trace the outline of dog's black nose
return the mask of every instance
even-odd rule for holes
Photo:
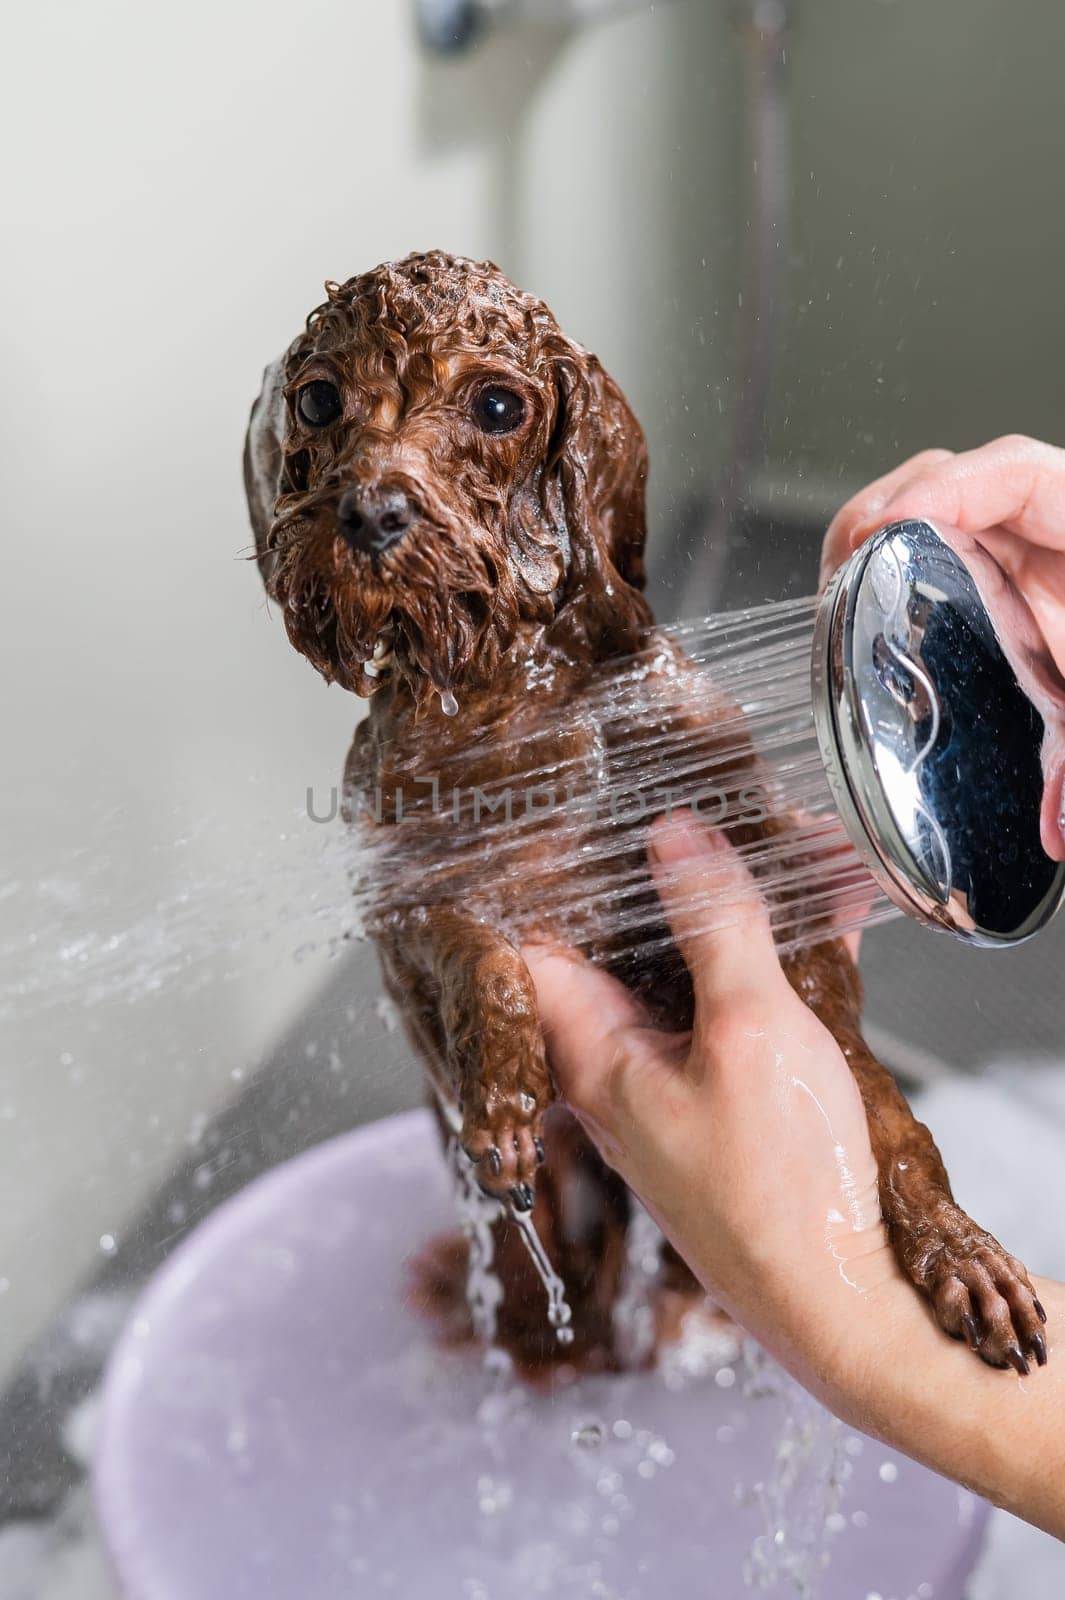
[[[353,549],[370,554],[379,554],[399,540],[414,520],[415,509],[408,495],[399,489],[352,485],[345,490],[339,501],[336,514],[342,533]]]

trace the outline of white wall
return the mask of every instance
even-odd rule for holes
[[[293,959],[307,932],[307,883],[329,896],[317,832],[299,817],[307,787],[334,783],[358,706],[321,683],[288,647],[251,568],[238,462],[244,422],[263,364],[285,345],[323,282],[419,246],[493,255],[544,295],[631,387],[659,452],[661,506],[706,389],[706,356],[692,362],[694,311],[717,295],[710,224],[727,141],[709,138],[716,86],[727,109],[725,60],[701,0],[671,4],[571,40],[551,33],[499,36],[466,63],[426,65],[416,54],[401,0],[188,1],[172,6],[44,0],[20,10],[1,95],[4,147],[15,156],[0,245],[5,624],[1,639],[7,765],[0,820],[8,853],[0,1011],[5,1041],[0,1103],[0,1361],[9,1360],[94,1261],[213,1108],[228,1096],[330,971],[322,955]],[[358,1032],[372,1071],[373,1017]],[[87,973],[105,994],[86,1005]]]

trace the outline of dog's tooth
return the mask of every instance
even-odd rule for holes
[[[373,678],[378,678],[380,675],[380,665],[371,660],[366,660],[361,664],[367,675]]]

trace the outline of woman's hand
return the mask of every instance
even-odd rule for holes
[[[1065,1286],[1036,1279],[1037,1292],[1048,1312],[1049,1367],[1025,1377],[994,1371],[944,1336],[898,1270],[880,1219],[876,1175],[863,1107],[847,1064],[832,1037],[793,993],[776,959],[765,911],[722,836],[682,814],[652,831],[651,864],[670,925],[692,973],[697,1012],[691,1034],[669,1035],[656,1031],[626,989],[573,954],[527,947],[557,1085],[609,1164],[624,1176],[710,1293],[809,1389],[846,1420],[1057,1535],[1065,1535],[1065,1352],[1057,1346],[1055,1329],[1065,1326]],[[684,908],[705,899],[707,878],[741,897],[734,926],[708,934],[694,927]]]
[[[649,855],[660,898],[693,978],[696,1006],[693,1032],[671,1036],[652,1029],[638,1004],[620,984],[574,955],[527,949],[558,1087],[610,1165],[622,1174],[715,1299],[809,1386],[824,1392],[861,1301],[899,1277],[880,1217],[876,1172],[864,1111],[854,1079],[833,1038],[795,994],[779,966],[763,904],[724,837],[683,813],[653,829]],[[688,907],[705,901],[708,880],[727,899],[737,898],[735,926],[710,933],[697,929]]]
[[[1065,671],[1065,450],[1019,435],[1010,435],[971,451],[955,454],[945,450],[928,450],[916,455],[854,496],[833,519],[823,544],[821,584],[862,541],[885,523],[918,516],[977,535],[1012,578],[1032,608],[1060,670]]]
[[[558,1087],[610,1165],[622,1174],[710,1293],[808,1387],[845,1419],[1054,1533],[1065,1538],[1065,1358],[1053,1331],[1065,1322],[1065,1285],[1035,1280],[1047,1311],[1050,1367],[1028,1376],[1005,1375],[967,1358],[935,1327],[926,1305],[902,1279],[885,1236],[865,1113],[849,1068],[833,1038],[792,991],[776,959],[766,913],[724,838],[682,815],[653,829],[649,856],[663,907],[692,975],[697,1011],[690,1035],[656,1031],[628,991],[572,953],[527,949]],[[822,579],[884,522],[920,516],[978,535],[1027,598],[1060,668],[1065,671],[1065,450],[1010,437],[963,455],[926,451],[863,491],[833,520],[824,545]],[[738,901],[734,926],[706,934],[685,909],[706,899],[708,880]]]

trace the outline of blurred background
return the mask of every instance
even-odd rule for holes
[[[4,736],[0,1156],[0,1597],[110,1594],[78,1501],[99,1368],[139,1283],[203,1212],[264,1167],[317,1140],[420,1099],[420,1076],[380,997],[374,956],[346,941],[339,824],[322,824],[361,704],[321,682],[289,647],[252,566],[239,466],[243,427],[262,372],[322,297],[322,281],[433,246],[496,261],[600,356],[630,396],[651,444],[651,591],[663,617],[811,592],[826,519],[859,484],[929,444],[961,449],[1010,430],[1065,442],[1065,223],[1055,186],[1065,158],[1060,99],[1065,13],[1047,0],[805,0],[449,4],[449,0],[190,1],[179,7],[44,0],[10,21],[0,106],[10,160],[1,222],[6,625],[3,634]],[[1051,1194],[1031,1192],[1032,1139],[1053,1169],[1064,1148],[1060,972],[1065,930],[1019,952],[983,956],[897,923],[869,937],[865,958],[873,1032],[892,1065],[925,1095],[960,1195],[1038,1268],[1060,1274]],[[995,1549],[1023,1549],[1026,1600],[1061,1594],[1065,1570],[1010,1523]]]

